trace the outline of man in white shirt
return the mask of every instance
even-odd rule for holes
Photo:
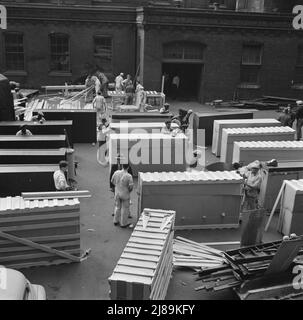
[[[121,92],[123,88],[123,83],[124,77],[123,79],[124,74],[122,73],[120,73],[115,79],[115,90],[119,92]]]
[[[177,98],[180,84],[180,77],[177,75],[176,74],[173,78],[172,83],[172,87],[173,99],[176,99]]]
[[[121,228],[132,227],[134,226],[127,221],[130,214],[130,209],[129,211],[130,203],[130,195],[133,189],[134,184],[132,176],[128,173],[129,165],[127,164],[122,164],[123,170],[117,170],[113,175],[111,181],[115,187],[115,200],[114,221],[114,225],[118,225],[120,223]]]
[[[73,188],[69,186],[66,180],[65,174],[68,170],[68,165],[66,161],[60,161],[59,164],[59,170],[55,171],[53,175],[54,182],[56,190],[59,191],[66,191],[73,190]]]
[[[101,122],[101,119],[106,117],[107,107],[106,101],[104,97],[102,96],[100,91],[99,91],[93,101],[93,107],[96,109],[97,113],[97,124],[98,126]]]

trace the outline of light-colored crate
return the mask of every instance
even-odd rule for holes
[[[241,197],[241,185],[243,182],[243,178],[234,172],[199,172],[163,172],[139,173],[138,188],[139,199],[138,208],[138,215],[143,208],[154,206],[153,207],[176,211],[175,229],[203,229],[226,228],[237,228],[239,225],[239,220]]]
[[[227,119],[225,120],[215,120],[214,123],[213,134],[212,151],[216,156],[220,156],[221,147],[222,133],[223,129],[228,128],[234,128],[257,127],[269,127],[282,126],[281,122],[275,119],[233,119],[231,120]]]
[[[110,288],[110,297],[114,300],[161,300],[165,299],[166,294],[172,272],[173,262],[173,248],[174,224],[175,212],[162,210],[145,209],[139,220],[109,280]],[[144,220],[145,212],[149,213],[150,217],[144,229]],[[160,226],[164,226],[163,230]]]
[[[268,161],[272,159],[275,159],[281,162],[294,161],[302,161],[303,157],[303,141],[259,141],[249,142],[244,141],[240,142],[234,142],[233,159],[233,163],[240,162],[246,165],[256,160],[263,161]]]
[[[241,141],[291,141],[295,139],[295,130],[289,127],[258,127],[256,128],[233,128],[223,129],[222,139],[221,146],[221,156],[220,161],[226,163],[231,164],[233,159],[233,152],[234,142]]]

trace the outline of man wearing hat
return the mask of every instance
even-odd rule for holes
[[[302,135],[303,117],[303,101],[299,100],[300,101],[296,101],[296,103],[298,107],[296,113],[296,118],[297,126],[296,124],[297,137],[297,141],[299,141],[301,139]]]
[[[259,200],[260,186],[261,188],[262,178],[260,172],[261,167],[261,163],[259,161],[255,161],[246,167],[247,171],[244,175],[245,180],[244,185],[244,192],[243,207],[247,210],[254,210],[258,208]]]

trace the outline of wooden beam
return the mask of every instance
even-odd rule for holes
[[[44,192],[26,193],[24,192],[20,195],[22,196],[24,200],[31,200],[52,199],[58,199],[79,198],[90,198],[92,194],[88,191],[84,190],[80,191],[68,191],[48,192]]]

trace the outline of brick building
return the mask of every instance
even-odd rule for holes
[[[118,72],[130,73],[133,77],[137,74],[145,87],[151,90],[160,90],[163,73],[167,76],[167,91],[174,75],[179,74],[181,95],[201,101],[209,101],[215,99],[231,99],[236,95],[242,98],[258,97],[264,94],[293,97],[301,97],[303,86],[303,31],[295,31],[292,26],[292,7],[303,1],[260,0],[111,0],[10,0],[0,2],[8,8],[8,29],[0,33],[0,72],[28,87],[38,87],[45,85],[82,82],[89,71],[96,68],[102,69],[112,80]]]

